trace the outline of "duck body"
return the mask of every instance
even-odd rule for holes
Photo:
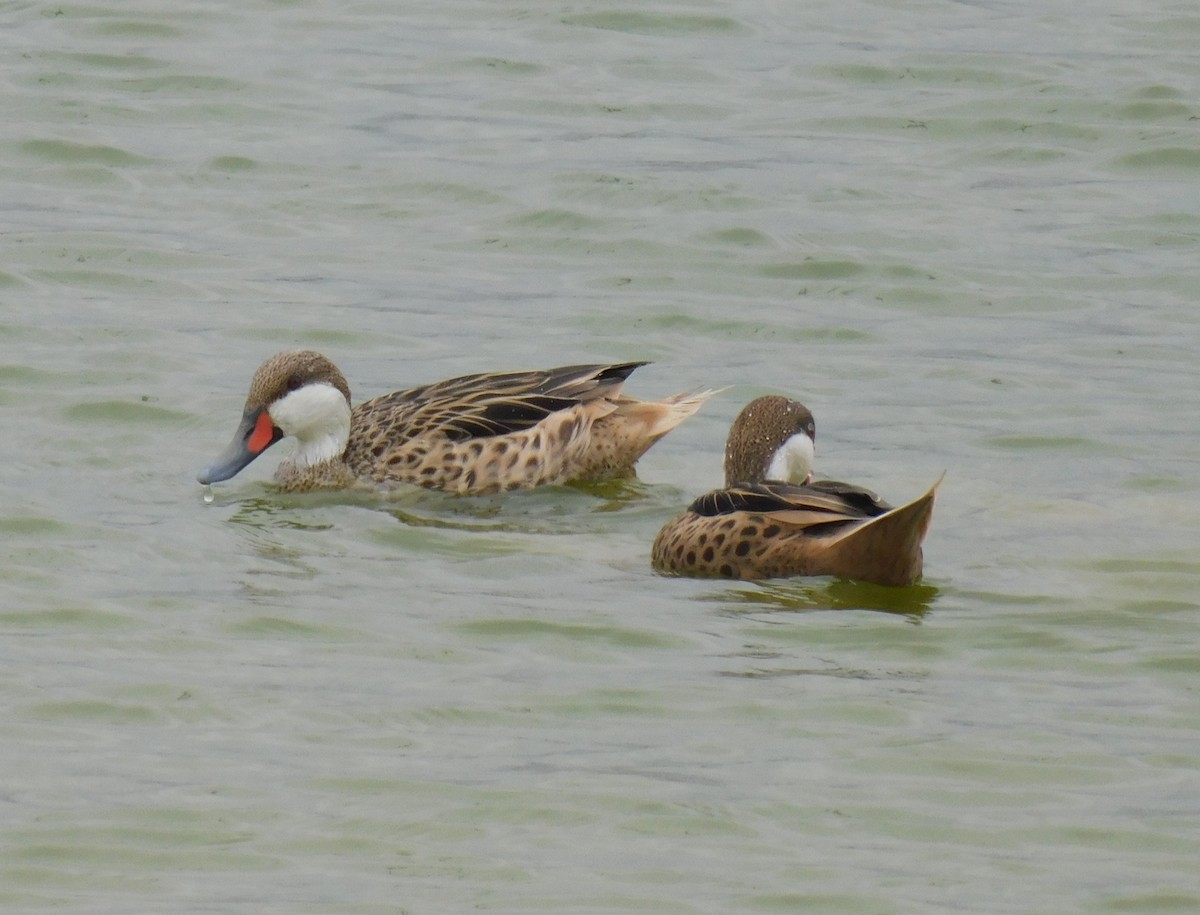
[[[713,491],[701,497],[661,530],[652,549],[653,566],[661,572],[700,577],[759,579],[799,576],[831,575],[889,585],[910,585],[921,576],[923,563],[921,544],[930,522],[936,485],[919,499],[895,509],[868,490],[845,483],[822,481],[804,485],[774,483],[744,484]]]
[[[626,378],[643,363],[572,365],[537,371],[473,374],[376,397],[351,409],[348,384],[329,359],[310,350],[277,354],[262,365],[253,379],[240,426],[227,450],[197,477],[204,484],[230,478],[271,445],[289,435],[297,438],[297,450],[279,464],[275,479],[286,492],[353,488],[388,489],[407,483],[458,494],[481,494],[579,480],[596,480],[633,475],[636,460],[660,438],[699,408],[710,394],[680,394],[662,401],[640,401],[621,394]]]
[[[896,509],[869,490],[855,485],[832,481],[812,482],[812,459],[816,428],[810,412],[800,403],[781,397],[765,397],[752,402],[739,415],[731,429],[725,457],[726,486],[697,498],[685,512],[662,527],[652,547],[652,564],[659,572],[697,577],[760,579],[810,575],[830,575],[895,586],[912,585],[923,571],[922,542],[930,524],[934,500],[940,480],[921,497]]]

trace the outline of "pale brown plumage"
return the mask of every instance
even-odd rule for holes
[[[798,433],[815,436],[811,413],[797,402],[775,397],[753,401],[734,422],[726,450],[726,487],[697,498],[687,510],[662,528],[652,548],[652,563],[658,571],[689,576],[758,579],[805,575],[832,575],[890,585],[909,585],[921,576],[923,563],[921,544],[929,526],[939,480],[921,498],[895,509],[868,490],[849,484],[827,481],[806,484],[763,479],[782,444]],[[807,479],[811,467],[796,470],[801,480]]]
[[[282,353],[266,361],[254,375],[239,432],[225,455],[199,476],[206,483],[228,478],[286,433],[298,436],[298,454],[281,462],[276,478],[283,490],[300,491],[367,486],[378,488],[407,483],[457,493],[486,493],[577,480],[592,480],[633,475],[635,462],[651,445],[700,407],[711,393],[680,394],[659,402],[642,402],[622,395],[624,380],[642,363],[565,366],[542,371],[474,374],[380,396],[349,410],[349,388],[342,373],[325,357],[312,351]],[[293,429],[284,425],[293,414],[301,417]],[[344,409],[345,420],[335,418]]]

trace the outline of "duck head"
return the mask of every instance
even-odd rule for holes
[[[299,445],[292,459],[297,466],[307,466],[338,457],[344,452],[349,435],[351,409],[349,388],[344,376],[326,357],[317,352],[305,350],[279,353],[262,364],[253,377],[241,421],[228,447],[207,467],[198,474],[197,480],[205,485],[230,479],[275,443],[288,436],[295,436]]]
[[[737,417],[731,427],[725,451],[725,474],[727,487],[739,483],[756,483],[768,480],[798,484],[811,482],[815,449],[815,421],[807,407],[797,401],[776,395],[758,398],[747,405]]]

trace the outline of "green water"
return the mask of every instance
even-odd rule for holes
[[[139,3],[10,8],[5,14],[2,262],[0,266],[0,802],[0,907],[7,911],[150,912],[1188,912],[1200,909],[1200,708],[1197,659],[1200,173],[1197,169],[1200,19],[1179,4],[900,4],[577,6]],[[419,493],[388,501],[274,494],[271,452],[205,502],[194,475],[229,440],[255,366],[279,348],[321,348],[345,371],[357,399],[465,372],[647,358],[628,386],[639,397],[727,387],[643,460],[639,482],[463,500]],[[898,590],[824,579],[740,585],[661,578],[649,571],[648,548],[662,523],[719,479],[724,433],[742,403],[768,391],[801,397],[817,415],[818,471],[907,501],[944,472],[920,586]]]

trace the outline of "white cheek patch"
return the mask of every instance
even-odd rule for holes
[[[812,472],[815,452],[813,440],[803,433],[796,433],[786,440],[775,453],[767,468],[765,476],[767,480],[781,481],[796,484],[805,484]]]
[[[291,392],[270,405],[268,412],[274,424],[287,435],[296,437],[299,446],[293,460],[299,467],[321,462],[340,455],[345,449],[349,435],[350,419],[350,407],[341,391],[327,383],[312,383]]]

